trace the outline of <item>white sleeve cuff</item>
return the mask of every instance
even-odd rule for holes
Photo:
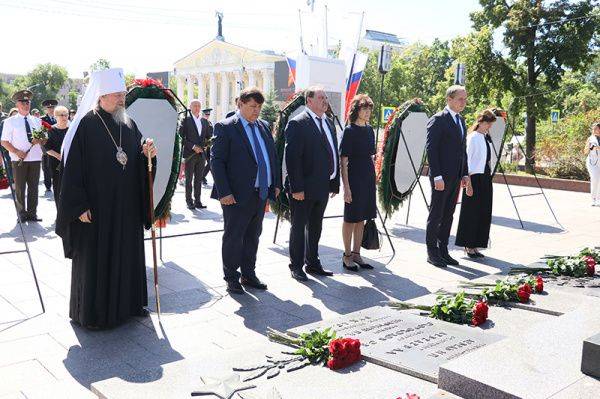
[[[443,176],[439,175],[441,176],[436,176],[434,177],[434,181],[438,181],[443,180]]]

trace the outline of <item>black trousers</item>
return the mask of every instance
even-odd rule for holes
[[[205,163],[205,158],[203,154],[198,154],[191,157],[191,159],[185,162],[185,196],[187,204],[199,203],[201,200],[202,176],[204,171]],[[193,190],[193,195],[194,199],[192,201],[192,188]]]
[[[290,197],[291,224],[289,244],[290,262],[291,260],[290,269],[295,270],[301,270],[304,264],[315,267],[321,267],[318,252],[319,241],[321,236],[323,216],[328,202],[328,198],[321,200],[306,199],[300,202]]]
[[[469,197],[463,192],[459,221],[456,238],[455,245],[471,248],[487,248],[488,244],[491,224],[492,214],[493,193],[492,178],[489,173],[471,175],[471,181],[473,189],[473,196]]]
[[[38,194],[38,189],[40,174],[40,161],[24,162],[21,163],[13,161],[12,164],[15,186],[15,191],[17,210],[20,217],[30,217],[37,216]]]
[[[427,220],[426,231],[426,244],[428,250],[434,250],[438,248],[443,251],[447,251],[448,242],[457,200],[458,192],[460,185],[460,178],[453,181],[444,181],[446,188],[442,191],[435,190],[432,177],[430,179],[432,188],[430,212]]]
[[[49,155],[45,154],[42,156],[42,160],[41,163],[44,181],[44,185],[47,191],[51,189],[53,184],[52,183],[53,172],[51,170],[50,164]]]
[[[259,242],[259,238],[262,232],[262,225],[265,211],[266,201],[259,198],[258,191],[246,201],[242,203],[241,202],[231,205],[222,205],[224,222],[224,232],[222,240],[222,254],[224,277],[225,281],[236,281],[240,278],[239,268],[241,271],[241,275],[247,277],[255,277],[255,270],[256,256]]]

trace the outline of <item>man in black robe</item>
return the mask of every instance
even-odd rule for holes
[[[147,316],[147,288],[144,247],[144,227],[149,228],[148,182],[147,175],[147,156],[155,157],[156,151],[151,139],[142,144],[142,136],[134,122],[127,117],[124,111],[125,93],[125,84],[98,84],[98,80],[114,71],[122,78],[121,70],[100,71],[88,88],[95,91],[97,99],[92,110],[75,118],[74,132],[68,131],[63,148],[63,159],[64,167],[56,230],[57,234],[62,237],[66,257],[72,258],[72,273],[70,307],[70,318],[83,326],[94,329],[113,327],[133,316]]]

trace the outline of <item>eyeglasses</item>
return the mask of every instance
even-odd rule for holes
[[[61,114],[56,114],[54,115],[59,116],[68,117],[68,114],[64,113],[59,113]]]
[[[359,105],[360,108],[366,108],[373,109],[374,105],[370,103],[364,103]]]
[[[30,102],[30,100],[17,100],[17,101],[25,104],[29,104]]]

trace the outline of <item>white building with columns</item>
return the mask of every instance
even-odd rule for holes
[[[284,57],[273,53],[254,50],[229,43],[218,37],[174,63],[174,73],[177,83],[177,95],[187,104],[192,98],[199,98],[202,108],[213,108],[210,120],[214,122],[223,119],[228,112],[235,110],[234,100],[242,88],[255,86],[261,89],[266,95],[274,89],[274,63],[278,61],[285,61]]]

